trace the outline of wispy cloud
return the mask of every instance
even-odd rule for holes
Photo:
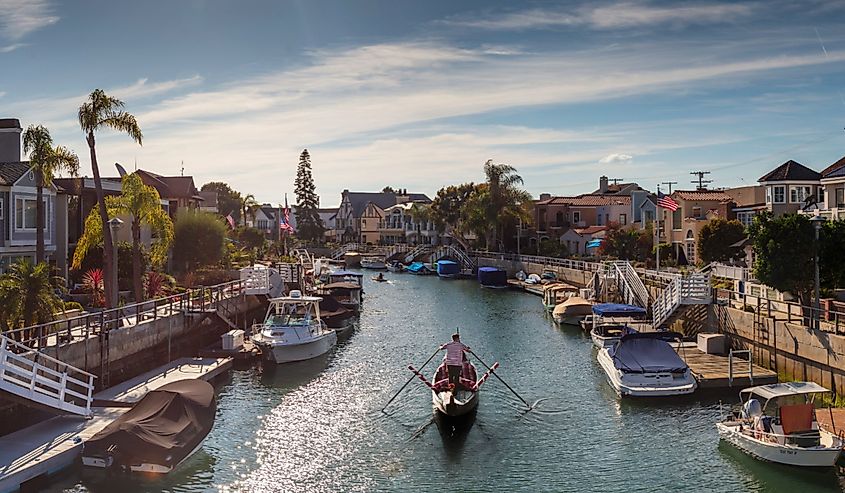
[[[602,6],[586,5],[567,10],[556,8],[538,8],[472,18],[466,17],[448,19],[443,23],[465,27],[492,30],[515,30],[546,29],[558,27],[581,26],[596,29],[612,29],[651,26],[669,24],[674,26],[732,21],[740,17],[745,17],[753,11],[749,4],[708,4],[685,6],[658,6],[643,2],[619,2]]]
[[[0,53],[9,53],[15,50],[23,47],[27,45],[23,43],[14,43],[12,44],[0,47]]]
[[[42,0],[0,0],[0,37],[12,41],[16,41],[21,39],[32,32],[58,22],[59,17],[54,15],[49,2]]]
[[[602,158],[598,161],[600,164],[621,163],[625,163],[630,161],[633,159],[633,155],[618,153],[612,153]]]

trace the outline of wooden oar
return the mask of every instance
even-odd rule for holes
[[[415,376],[412,376],[393,396],[381,410],[383,412],[393,401],[413,380]],[[426,361],[420,368],[421,371],[440,351],[440,346]]]
[[[408,368],[411,371],[428,387],[435,392],[436,390],[433,384],[429,382],[421,372],[417,370],[411,365],[409,365]]]
[[[531,405],[526,402],[519,394],[500,377],[495,373],[494,369],[489,366],[479,357],[475,353],[471,351],[467,351],[474,356],[478,361],[503,384],[516,396],[531,410]]]
[[[489,377],[492,372],[498,368],[499,363],[495,361],[491,368],[486,372],[482,376],[476,383],[474,386],[474,391],[478,391],[481,386]]]

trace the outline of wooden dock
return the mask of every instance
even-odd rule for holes
[[[739,358],[733,358],[733,380],[730,379],[729,358],[725,356],[703,353],[695,347],[685,347],[679,350],[679,354],[689,366],[701,389],[721,389],[734,388],[738,390],[742,388],[758,385],[777,383],[778,377],[775,372],[756,365],[752,365],[753,380],[749,374],[749,361]]]
[[[234,350],[224,350],[219,342],[213,346],[201,349],[198,352],[201,357],[208,358],[231,358],[237,361],[247,361],[252,360],[260,356],[261,352],[259,348],[250,340],[245,340],[243,346]]]
[[[83,443],[129,409],[129,404],[137,401],[147,393],[169,383],[186,379],[198,379],[209,380],[232,368],[232,358],[182,358],[94,395],[95,401],[112,403],[123,407],[107,407],[95,408],[92,419],[70,416],[57,416],[0,438],[0,493],[12,492],[45,479],[49,476],[73,464],[81,452]]]
[[[516,290],[519,290],[543,297],[543,284],[534,284],[528,283],[514,279],[509,279],[508,284],[509,288]]]

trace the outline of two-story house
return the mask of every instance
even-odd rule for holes
[[[424,194],[416,193],[407,193],[407,189],[398,193],[370,192],[352,192],[344,190],[341,196],[341,200],[334,222],[334,237],[341,242],[349,242],[378,243],[381,239],[381,234],[378,229],[381,221],[384,217],[384,210],[394,205],[407,202],[422,203],[426,204],[431,203],[431,199]]]
[[[819,198],[819,194],[822,189],[820,181],[821,177],[820,173],[792,160],[789,160],[758,179],[759,184],[765,187],[765,198],[766,208],[776,216],[792,213],[796,213],[804,209],[809,205],[816,202],[822,202]]]
[[[667,242],[673,245],[679,264],[695,264],[699,258],[697,241],[700,230],[709,220],[718,217],[729,219],[733,219],[734,202],[732,197],[722,190],[676,190],[670,196],[679,206],[674,212],[664,208],[659,209],[663,224],[661,228],[661,243]]]
[[[836,220],[845,220],[845,156],[826,168],[820,174],[820,185],[819,200],[817,204],[812,204],[805,207],[805,213],[813,216],[818,215],[827,219]]]
[[[571,228],[586,228],[592,226],[606,226],[613,223],[628,226],[632,224],[632,196],[620,195],[600,195],[586,194],[573,197],[551,197],[543,196],[534,205],[536,232],[536,241],[552,238],[558,238]]]
[[[22,128],[18,119],[0,119],[0,272],[5,271],[9,266],[20,258],[29,258],[34,262],[36,247],[36,177],[29,162],[21,160],[21,140]],[[65,277],[67,273],[67,196],[54,184],[43,189],[43,199],[45,215],[44,243],[46,260],[56,266]]]
[[[428,207],[428,205],[415,202],[404,202],[384,209],[384,217],[381,229],[381,240],[383,244],[396,244],[400,243],[413,245],[424,244],[428,245],[437,244],[439,235],[433,222],[416,218],[412,211],[417,207]]]
[[[748,186],[725,189],[724,192],[731,197],[734,203],[733,214],[737,220],[747,227],[751,225],[755,216],[760,213],[768,209],[766,202],[766,187],[759,185]]]

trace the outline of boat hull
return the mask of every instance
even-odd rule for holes
[[[276,363],[285,363],[308,360],[327,353],[337,343],[337,334],[334,330],[327,331],[322,335],[306,342],[294,344],[266,342],[259,338],[254,341],[263,349],[270,360]]]
[[[567,315],[561,316],[553,315],[554,321],[558,324],[565,325],[580,326],[581,322],[584,318],[584,316],[574,315]]]
[[[803,467],[833,467],[841,453],[841,447],[810,447],[806,448],[782,445],[777,443],[765,442],[741,432],[739,423],[717,423],[716,426],[721,439],[731,444],[746,453],[758,459],[775,463]]]
[[[452,392],[449,391],[439,392],[432,391],[432,400],[434,409],[445,416],[454,417],[464,416],[473,411],[477,408],[479,399],[478,392],[461,391],[459,396],[452,400]]]
[[[697,382],[688,369],[681,377],[677,377],[673,374],[668,372],[631,373],[623,372],[616,368],[606,348],[598,350],[597,360],[605,373],[609,384],[613,387],[619,397],[664,397],[686,395],[693,393],[697,388]]]

